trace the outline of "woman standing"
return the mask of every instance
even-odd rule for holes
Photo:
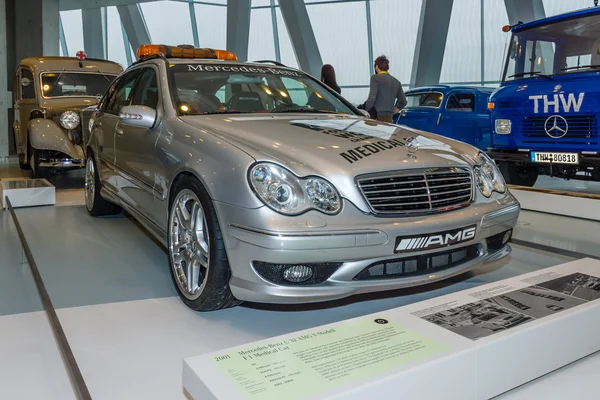
[[[321,81],[339,94],[341,94],[341,89],[336,81],[335,71],[333,66],[329,64],[325,64],[322,68],[321,75]]]
[[[375,70],[376,74],[371,77],[370,86],[370,90],[368,98],[364,105],[365,110],[369,111],[373,115],[377,115],[377,120],[392,123],[392,116],[406,106],[407,101],[403,91],[401,83],[395,78],[389,74],[389,60],[383,55],[375,59]],[[371,112],[374,107],[375,113]]]

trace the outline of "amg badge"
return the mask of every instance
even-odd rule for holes
[[[472,225],[467,227],[420,236],[406,237],[397,237],[394,252],[399,253],[412,252],[422,250],[430,250],[453,245],[474,239],[476,232],[476,225]]]

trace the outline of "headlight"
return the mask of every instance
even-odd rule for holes
[[[497,119],[495,122],[495,132],[498,134],[510,134],[511,132],[511,121],[507,119]]]
[[[485,153],[481,152],[478,155],[479,166],[475,166],[474,172],[477,184],[480,191],[484,196],[489,197],[491,196],[492,192],[504,193],[506,190],[505,182],[496,164]]]
[[[329,214],[336,214],[341,209],[341,198],[334,186],[325,180],[317,177],[298,178],[290,171],[280,166],[269,163],[260,163],[251,168],[249,172],[249,181],[258,198],[275,211],[288,215],[295,215],[313,209]]]
[[[72,111],[67,111],[63,113],[62,113],[60,117],[60,122],[63,127],[68,130],[70,130],[74,129],[79,125],[80,121],[79,115],[76,112]]]

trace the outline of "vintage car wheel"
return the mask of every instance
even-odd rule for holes
[[[538,176],[538,172],[537,168],[530,166],[518,166],[513,163],[499,162],[498,166],[501,172],[507,183],[515,185],[532,187],[536,183]]]
[[[232,294],[229,287],[229,281],[231,274],[227,256],[220,228],[212,202],[205,190],[197,180],[188,176],[184,176],[175,183],[169,212],[168,239],[169,258],[172,277],[179,294],[185,304],[196,311],[210,311],[234,306],[240,303]]]
[[[40,161],[41,151],[32,147],[31,152],[30,160],[29,164],[31,168],[31,177],[34,179],[40,179],[48,177],[50,171],[46,168],[40,166]]]
[[[122,211],[120,207],[109,202],[100,196],[100,190],[101,185],[93,156],[89,154],[86,160],[85,183],[85,188],[84,192],[87,211],[90,215],[95,216],[114,215]]]

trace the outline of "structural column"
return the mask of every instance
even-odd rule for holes
[[[292,0],[279,0],[280,9],[288,31],[295,53],[300,69],[316,77],[320,77],[322,64],[322,59],[310,21],[304,1]]]
[[[103,41],[102,16],[101,8],[95,8],[93,9],[83,9],[82,12],[83,25],[84,49],[88,57],[101,59],[105,58]]]
[[[416,87],[430,85],[439,83],[446,44],[447,37],[453,4],[453,0],[423,0],[417,36],[410,83],[411,87]]]
[[[5,0],[0,0],[0,160],[9,155],[9,128],[10,124],[8,118],[8,109],[12,107],[10,95],[8,89],[9,76],[12,76],[7,65],[7,34],[8,28],[6,10],[7,9]]]
[[[150,37],[148,30],[139,7],[137,4],[132,4],[117,7],[121,20],[131,46],[135,53],[141,44],[147,44],[152,43]]]
[[[540,19],[545,18],[545,10],[542,0],[505,0],[505,5],[510,24],[514,25],[520,22],[525,23]]]
[[[237,55],[238,59],[241,61],[247,61],[248,55],[248,51],[250,24],[251,0],[227,0],[227,30],[226,45],[227,49]]]

